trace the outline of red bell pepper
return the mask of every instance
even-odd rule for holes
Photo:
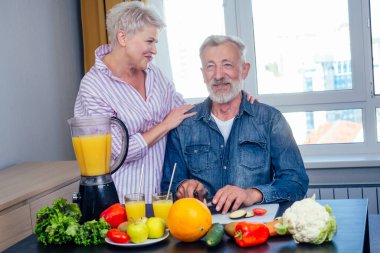
[[[239,222],[236,226],[234,234],[234,237],[237,244],[241,247],[245,247],[262,244],[262,243],[266,242],[269,236],[269,229],[263,224],[259,223]]]
[[[124,207],[119,203],[115,203],[117,204],[114,204],[109,207],[100,214],[100,218],[104,217],[105,221],[109,223],[111,227],[115,228],[118,227],[119,224],[125,221],[127,221],[126,211]]]

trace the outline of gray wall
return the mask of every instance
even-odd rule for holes
[[[1,12],[0,19],[0,118],[0,169],[24,162],[74,159],[69,130],[66,120],[73,116],[73,107],[80,80],[83,75],[83,63],[80,12],[80,0],[0,0],[0,7]]]
[[[344,185],[367,184],[380,184],[380,167],[355,167],[353,168],[319,168],[307,169],[307,173],[310,180],[309,185]]]
[[[73,106],[80,80],[83,75],[82,45],[79,0],[0,0],[0,53],[0,169],[8,167],[18,163],[33,161],[63,160],[74,159],[68,126],[66,120],[73,115]],[[308,169],[311,184],[347,184],[380,182],[379,167],[369,168],[319,168]]]

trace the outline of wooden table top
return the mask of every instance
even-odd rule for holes
[[[31,253],[46,253],[50,252],[59,253],[73,252],[80,253],[101,253],[124,252],[132,252],[179,253],[197,253],[214,252],[219,253],[236,252],[243,253],[247,252],[264,253],[274,252],[279,253],[349,253],[369,252],[367,211],[368,201],[363,199],[350,199],[348,200],[320,200],[319,202],[324,205],[328,203],[333,210],[333,214],[336,218],[338,227],[338,231],[332,242],[326,243],[320,245],[298,244],[294,242],[291,236],[272,237],[264,244],[246,248],[239,248],[236,243],[225,235],[221,244],[214,248],[208,248],[204,242],[200,241],[193,243],[186,243],[180,242],[170,236],[164,241],[148,246],[137,248],[128,248],[104,244],[96,246],[85,247],[81,247],[73,245],[51,246],[46,247],[39,244],[35,235],[30,236],[4,251],[3,253],[20,253],[24,252]],[[281,215],[284,211],[291,203],[282,203],[280,207],[278,215]],[[147,209],[148,217],[151,210],[151,205]]]
[[[380,252],[380,215],[376,214],[371,214],[373,215],[369,215],[369,220],[368,218],[369,224],[369,229],[370,247],[370,252]]]

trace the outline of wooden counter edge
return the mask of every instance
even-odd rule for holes
[[[80,172],[78,167],[76,161],[49,161],[47,162],[31,162],[20,164],[1,170],[0,171],[0,185],[7,187],[5,190],[2,186],[3,193],[0,197],[0,213],[5,213],[21,205],[46,195],[74,182],[79,180],[80,176]],[[62,168],[68,169],[62,174]],[[13,192],[12,196],[9,196],[9,192]],[[38,177],[41,176],[41,179],[32,177]]]

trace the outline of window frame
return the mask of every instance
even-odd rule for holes
[[[275,94],[271,94],[259,95],[257,87],[255,54],[255,50],[254,46],[247,46],[247,59],[251,64],[251,70],[245,82],[245,90],[257,98],[262,102],[274,106],[282,112],[311,111],[350,109],[362,109],[362,117],[364,139],[364,143],[319,144],[299,145],[302,155],[332,154],[338,155],[361,154],[374,153],[380,149],[380,145],[377,140],[376,104],[378,108],[380,101],[379,96],[374,96],[374,87],[372,75],[372,49],[369,0],[348,0],[351,47],[352,75],[353,85],[352,90],[330,91],[323,91],[303,93]],[[225,10],[226,16],[226,30],[227,34],[235,35],[243,39],[247,45],[254,45],[254,36],[252,9],[252,5],[251,1],[225,0],[225,8],[233,4],[234,6],[228,10]],[[247,20],[252,20],[249,24]]]
[[[364,143],[320,144],[299,145],[302,155],[306,156],[333,155],[368,154],[378,154],[380,149],[380,144],[377,139],[376,107],[380,108],[380,96],[375,96],[374,92],[372,58],[372,47],[370,17],[370,0],[348,0],[349,20],[350,29],[352,72],[352,90],[326,91],[321,91],[304,93],[272,94],[259,95],[257,87],[257,79],[254,42],[254,35],[253,22],[246,22],[249,20],[253,21],[251,1],[231,0],[223,0],[225,19],[225,28],[226,34],[240,37],[246,43],[247,47],[246,57],[251,66],[250,71],[244,83],[244,89],[262,102],[275,107],[282,112],[311,111],[322,111],[346,109],[362,109],[362,117],[364,139]],[[198,103],[204,100],[204,98],[194,98],[185,100],[189,103]],[[166,46],[165,53],[161,52],[161,55],[165,55],[168,59],[169,54]]]

